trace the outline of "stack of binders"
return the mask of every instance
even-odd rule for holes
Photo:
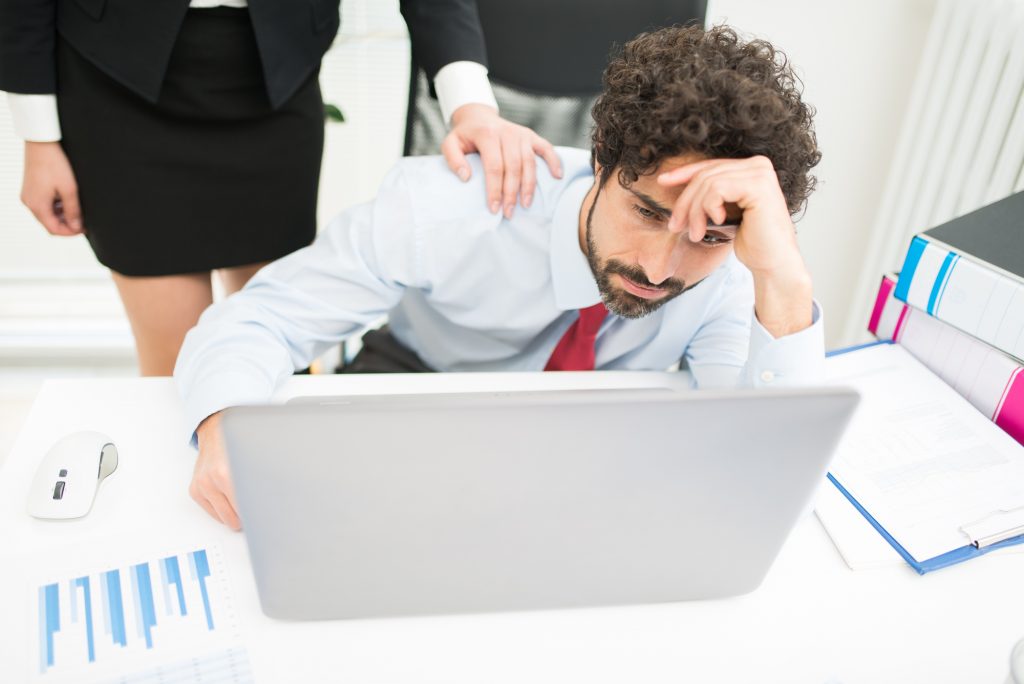
[[[1024,542],[1024,202],[1022,192],[914,236],[899,275],[883,277],[868,326],[884,346],[834,353],[828,367],[832,381],[854,384],[877,411],[860,416],[828,475],[836,489],[821,496],[816,512],[851,567],[857,567],[856,555],[868,545],[860,524],[851,517],[849,503],[872,528],[920,574]],[[861,553],[862,567],[869,566],[867,555]]]
[[[880,339],[898,342],[1010,435],[1024,445],[1024,293],[1024,191],[915,236],[912,241],[897,281],[893,275],[883,277],[868,328]]]

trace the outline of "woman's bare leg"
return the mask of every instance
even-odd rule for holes
[[[253,264],[229,268],[220,269],[216,272],[220,278],[225,290],[225,293],[229,295],[240,290],[257,271],[269,262],[261,262]]]
[[[113,279],[118,289],[135,338],[141,376],[168,376],[172,374],[175,362],[186,333],[196,324],[200,315],[213,301],[210,272],[167,276],[144,277],[126,276],[112,272]]]

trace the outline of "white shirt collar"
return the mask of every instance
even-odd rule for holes
[[[556,205],[552,219],[550,255],[551,271],[556,305],[563,310],[578,310],[595,304],[602,300],[592,271],[579,243],[579,217],[583,201],[594,182],[593,176],[588,174],[572,180],[564,190]]]

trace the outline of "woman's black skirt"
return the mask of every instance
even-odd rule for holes
[[[272,260],[309,244],[315,236],[317,192],[323,144],[323,106],[316,72],[277,110],[270,109],[257,47],[246,9],[217,8],[189,10],[173,51],[158,103],[149,103],[98,69],[63,40],[58,38],[58,103],[64,146],[78,182],[83,222],[88,239],[99,261],[117,273],[132,276],[154,276],[197,272]]]

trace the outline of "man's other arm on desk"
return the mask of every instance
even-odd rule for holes
[[[811,303],[811,324],[806,328],[778,337],[762,323],[755,308],[750,272],[741,268],[729,268],[727,277],[721,285],[721,298],[715,305],[713,311],[687,345],[682,354],[682,368],[690,372],[694,388],[715,389],[813,386],[823,382],[825,349],[822,310],[817,302]]]
[[[175,379],[182,396],[189,433],[198,454],[189,494],[214,517],[235,529],[240,529],[225,451],[219,429],[219,411],[230,406],[268,402],[278,384],[347,336],[376,321],[398,302],[405,287],[416,285],[414,228],[403,173],[395,170],[382,184],[377,200],[348,210],[323,229],[313,244],[265,267],[238,293],[208,309],[186,337],[175,368]]]

